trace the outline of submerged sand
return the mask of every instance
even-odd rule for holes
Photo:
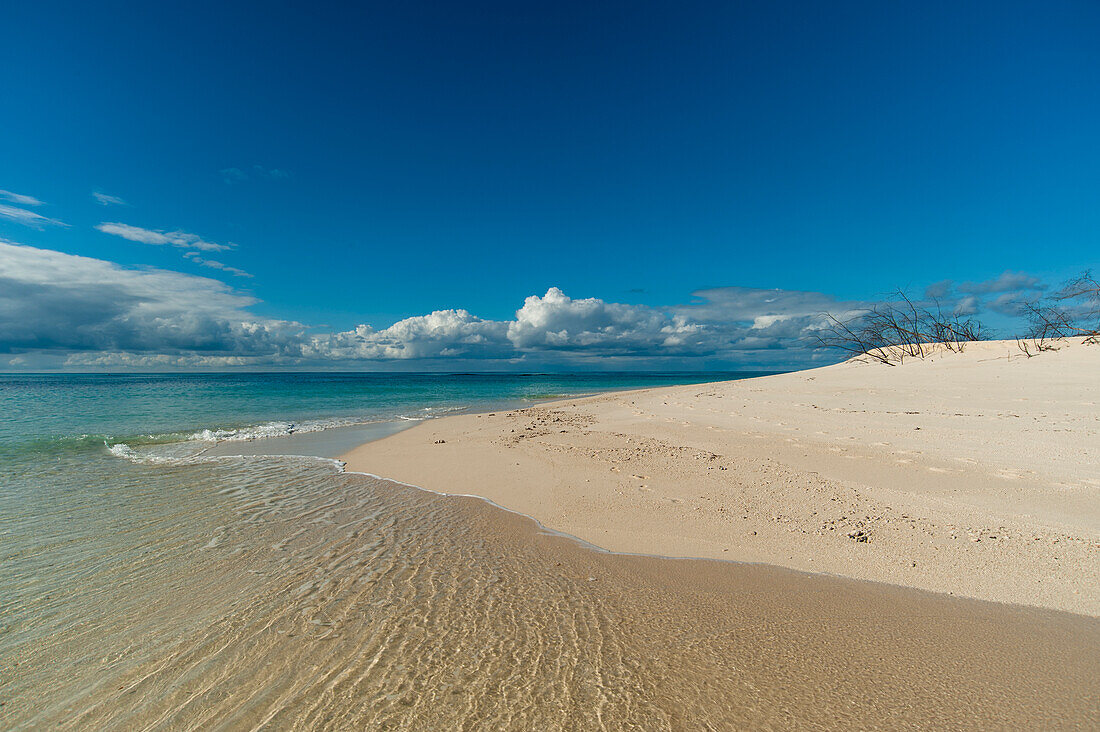
[[[476,499],[439,496],[354,474],[326,476],[317,469],[294,474],[307,489],[292,490],[268,470],[266,483],[235,497],[214,538],[169,562],[158,556],[134,557],[141,567],[123,586],[103,585],[81,618],[19,651],[17,669],[8,664],[0,726],[17,729],[577,729],[912,728],[1081,728],[1100,724],[1100,621],[1064,613],[999,605],[757,565],[625,556],[594,551]]]
[[[1030,359],[1010,340],[970,344],[963,353],[946,352],[893,367],[855,361],[808,371],[739,381],[615,393],[502,413],[447,417],[358,448],[345,456],[349,468],[389,477],[443,493],[478,495],[609,550],[661,555],[739,560],[889,583],[962,596],[1100,615],[1100,348],[1077,339]]]

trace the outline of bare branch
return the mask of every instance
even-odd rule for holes
[[[893,295],[895,301],[877,304],[844,321],[829,313],[822,313],[827,325],[816,333],[817,343],[823,347],[838,349],[856,356],[866,356],[880,363],[891,365],[903,362],[906,357],[924,358],[932,353],[937,346],[961,353],[967,342],[980,340],[985,336],[982,325],[972,318],[965,318],[957,313],[945,314],[937,300],[933,299],[931,309],[915,303],[904,291],[897,290]]]
[[[1030,325],[1025,337],[1032,340],[1038,350],[1053,350],[1052,343],[1071,337],[1084,337],[1086,343],[1100,343],[1100,281],[1087,271],[1063,285],[1060,290],[1044,300],[1029,301],[1022,304],[1023,311]]]

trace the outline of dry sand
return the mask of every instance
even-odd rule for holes
[[[972,597],[1100,616],[1100,347],[1076,340],[1029,359],[1010,340],[972,344],[962,353],[943,353],[894,367],[851,361],[824,368],[756,379],[625,392],[562,401],[516,411],[442,418],[359,448],[345,456],[349,469],[404,481],[440,493],[477,495],[608,550],[682,557],[703,557],[765,563]]]

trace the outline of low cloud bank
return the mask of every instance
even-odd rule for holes
[[[305,324],[257,316],[249,309],[259,301],[213,279],[153,268],[128,268],[106,261],[0,241],[0,367],[19,368],[155,369],[256,367],[381,368],[429,368],[448,364],[454,368],[599,368],[798,367],[837,358],[815,347],[814,333],[823,326],[825,311],[842,317],[859,313],[866,303],[842,302],[824,293],[732,287],[699,290],[687,304],[661,307],[608,302],[598,298],[572,298],[556,287],[526,298],[511,320],[486,320],[464,309],[448,309],[407,318],[379,330],[366,323],[344,332],[318,332]],[[937,295],[956,304],[979,308],[986,294],[997,308],[1009,290],[1038,288],[1035,278],[1008,273],[990,283],[936,284]],[[180,234],[134,230],[125,233],[156,243],[204,249],[186,234],[187,244],[171,240]]]

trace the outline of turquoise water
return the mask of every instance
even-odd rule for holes
[[[0,451],[27,450],[52,455],[79,445],[101,446],[103,441],[137,443],[201,437],[232,438],[267,436],[347,424],[398,419],[420,419],[458,410],[476,410],[604,391],[741,378],[760,374],[661,374],[613,373],[564,375],[406,374],[292,374],[136,375],[0,375]]]

